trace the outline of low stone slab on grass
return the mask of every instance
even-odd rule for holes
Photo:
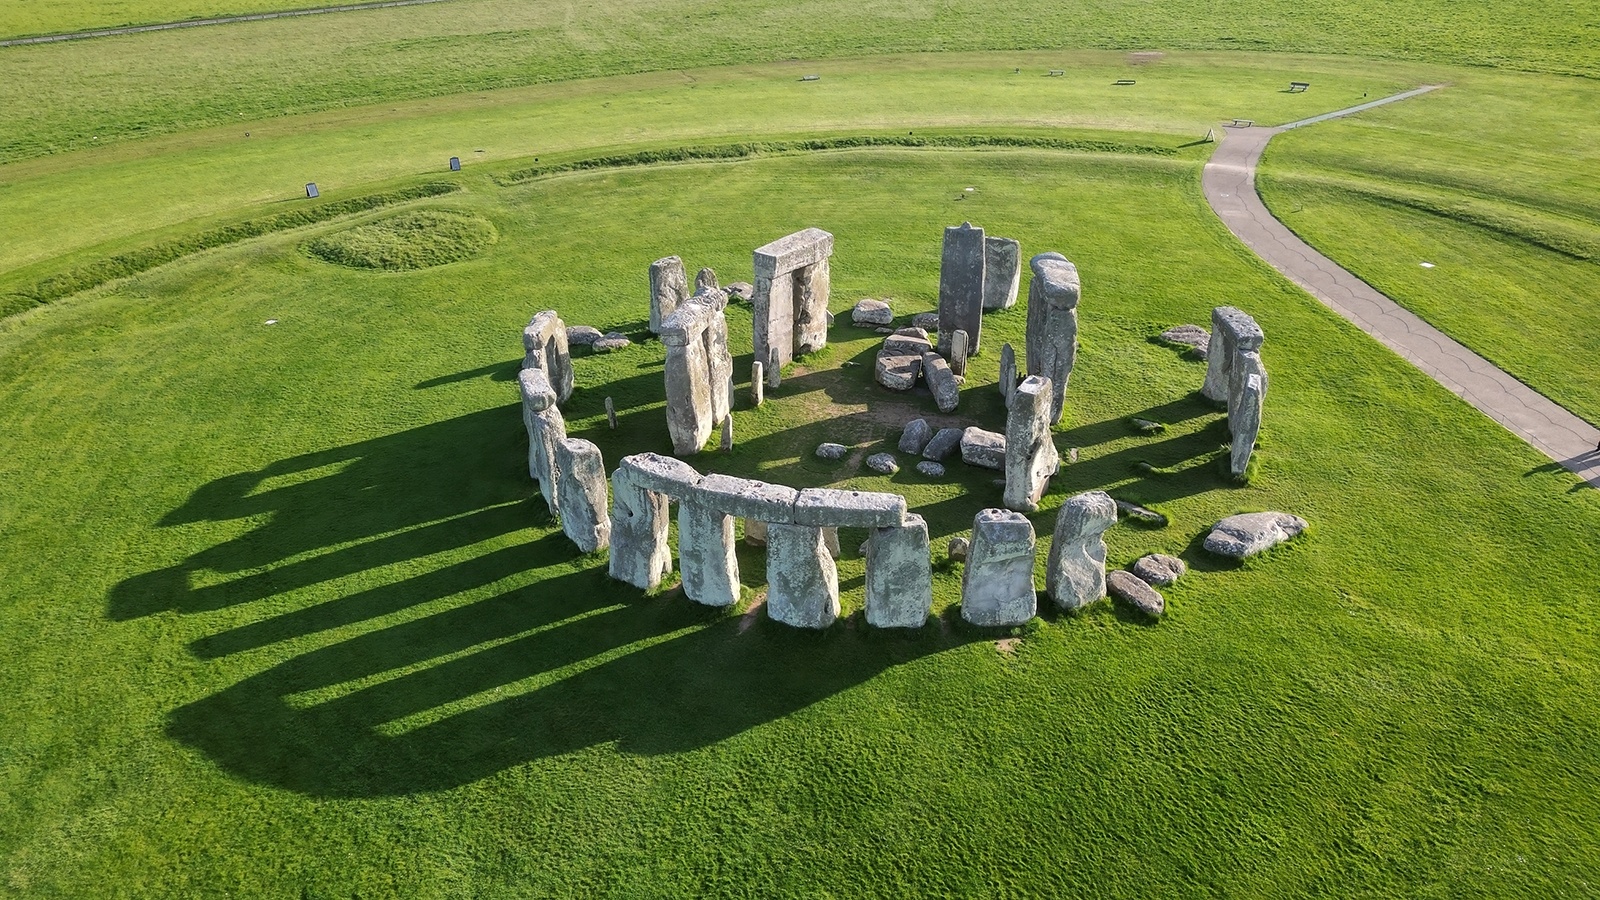
[[[1116,603],[1152,619],[1158,619],[1164,614],[1164,597],[1148,584],[1130,572],[1119,570],[1114,570],[1107,573],[1106,580],[1107,592]]]
[[[1309,525],[1303,518],[1286,513],[1269,511],[1231,516],[1218,522],[1202,544],[1207,551],[1230,558],[1241,559],[1254,555],[1293,538],[1303,532]]]

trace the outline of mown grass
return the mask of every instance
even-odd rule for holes
[[[25,896],[250,894],[359,895],[1356,895],[1581,896],[1600,876],[1595,834],[1597,636],[1586,617],[1597,495],[1272,274],[1230,238],[1199,200],[1197,160],[1014,151],[878,150],[565,174],[423,202],[483,214],[502,235],[484,256],[400,275],[330,267],[297,252],[303,234],[279,234],[198,256],[28,316],[0,340],[0,556],[23,561],[0,586],[0,736],[0,885]],[[674,252],[731,280],[748,276],[749,248],[805,224],[835,232],[835,311],[861,296],[891,296],[901,316],[933,307],[940,225],[964,219],[1076,259],[1084,275],[1083,347],[1058,445],[1082,448],[1033,518],[1044,539],[1063,496],[1095,486],[1163,510],[1171,526],[1111,530],[1113,565],[1154,549],[1183,554],[1195,570],[1168,593],[1170,617],[1148,628],[1101,609],[1073,620],[1053,617],[1009,653],[955,617],[960,566],[940,566],[935,597],[942,619],[916,636],[881,635],[851,619],[818,636],[617,586],[552,528],[528,479],[514,384],[519,328],[537,308],[641,338],[625,353],[581,358],[568,423],[607,454],[666,449],[659,344],[642,338],[647,261]],[[991,472],[953,465],[950,481],[872,475],[860,462],[932,403],[871,386],[875,334],[840,325],[828,350],[797,367],[760,410],[743,403],[749,354],[740,355],[736,450],[694,464],[796,484],[844,484],[900,491],[931,521],[936,548],[1000,496]],[[1204,367],[1148,338],[1219,303],[1242,305],[1264,323],[1272,385],[1257,477],[1234,487],[1215,465],[1226,431],[1195,391]],[[1295,544],[1239,568],[1206,558],[1195,541],[1218,515],[1263,507],[1305,514],[1314,530]],[[957,421],[999,426],[995,352],[975,358]],[[847,531],[841,569],[847,612],[860,609],[862,565]],[[986,341],[1021,341],[1021,308],[985,317]],[[842,465],[810,455],[824,438],[853,446]],[[748,311],[733,307],[733,345],[748,347]],[[761,554],[741,550],[750,589],[762,584]],[[1159,435],[1136,434],[1129,415],[1166,423]],[[605,396],[623,413],[616,432],[604,427]]]
[[[429,209],[398,214],[314,238],[302,246],[306,252],[325,261],[353,268],[392,271],[407,271],[458,262],[479,255],[497,240],[498,235],[492,224],[481,216],[440,209]]]
[[[329,6],[347,5],[339,0],[28,0],[0,9],[0,38],[67,33],[117,27],[187,21],[199,19]]]
[[[1600,76],[1600,45],[1592,39],[1594,0],[1530,13],[1515,0],[1489,0],[1464,11],[1458,3],[1435,0],[1379,9],[1346,0],[1152,4],[1136,0],[1104,0],[1091,6],[1019,0],[998,3],[957,0],[932,6],[889,0],[868,2],[744,0],[732,8],[723,0],[631,0],[595,5],[526,3],[519,0],[474,0],[416,7],[0,49],[0,160],[11,160],[104,142],[292,114],[639,72],[911,52],[1050,50],[1068,63],[1078,50],[1205,50],[1335,54]]]

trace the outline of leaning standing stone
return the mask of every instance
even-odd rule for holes
[[[961,611],[965,621],[978,626],[1011,626],[1023,624],[1035,615],[1037,603],[1033,580],[1036,542],[1032,525],[1023,514],[1001,509],[984,509],[977,514],[963,576]]]
[[[772,523],[768,530],[768,615],[775,620],[799,628],[824,629],[836,620],[839,612],[837,569],[827,548],[821,528]]]
[[[1028,376],[1016,390],[1015,399],[1009,411],[1004,449],[1005,478],[1004,503],[1009,509],[1025,512],[1035,511],[1050,479],[1059,468],[1060,458],[1054,444],[1050,426],[1052,394],[1050,380],[1039,376]]]
[[[689,294],[686,275],[681,257],[669,256],[653,262],[649,268],[651,299],[648,326],[652,333],[659,334],[663,323]]]
[[[925,624],[932,605],[932,572],[927,524],[921,516],[908,513],[902,525],[872,529],[867,546],[866,619],[874,627],[918,628]]]
[[[1053,387],[1051,425],[1059,423],[1064,406],[1064,394],[1074,367],[1077,349],[1078,317],[1077,313],[1080,297],[1080,282],[1076,266],[1058,253],[1048,252],[1034,256],[1030,262],[1033,275],[1029,293],[1026,341],[1026,369],[1028,375],[1040,375],[1050,379]]]
[[[556,444],[556,457],[560,482],[559,505],[563,532],[586,554],[608,546],[611,528],[607,507],[608,499],[606,474],[601,450],[588,440],[568,438]]]
[[[1074,612],[1106,596],[1105,545],[1102,534],[1116,522],[1117,512],[1114,500],[1103,491],[1090,491],[1070,497],[1061,507],[1047,561],[1047,592],[1064,611]]]

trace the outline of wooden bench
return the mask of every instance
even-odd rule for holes
[[[1231,127],[1253,127],[1253,120],[1234,118],[1231,122]]]
[[[802,77],[801,81],[806,82],[819,81],[821,76],[816,74],[809,74]]]
[[[1114,86],[1128,86],[1135,85],[1136,81],[1132,79],[1120,79],[1114,82]]]
[[[1310,86],[1309,82],[1297,82],[1290,82],[1290,87],[1288,92],[1292,93],[1303,92],[1307,90]]]
[[[1057,77],[1064,76],[1065,73],[1064,70],[1048,70],[1048,77]]]

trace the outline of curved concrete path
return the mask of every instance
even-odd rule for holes
[[[55,34],[0,40],[0,47],[39,44],[158,31],[269,20],[281,18],[437,3],[445,0],[380,0],[370,2],[219,17]]]
[[[1229,127],[1203,172],[1204,197],[1233,234],[1282,274],[1467,402],[1588,483],[1600,488],[1600,431],[1436,329],[1302,241],[1270,213],[1255,189],[1255,170],[1268,141],[1281,131],[1347,115],[1430,91],[1432,86],[1275,128]]]

